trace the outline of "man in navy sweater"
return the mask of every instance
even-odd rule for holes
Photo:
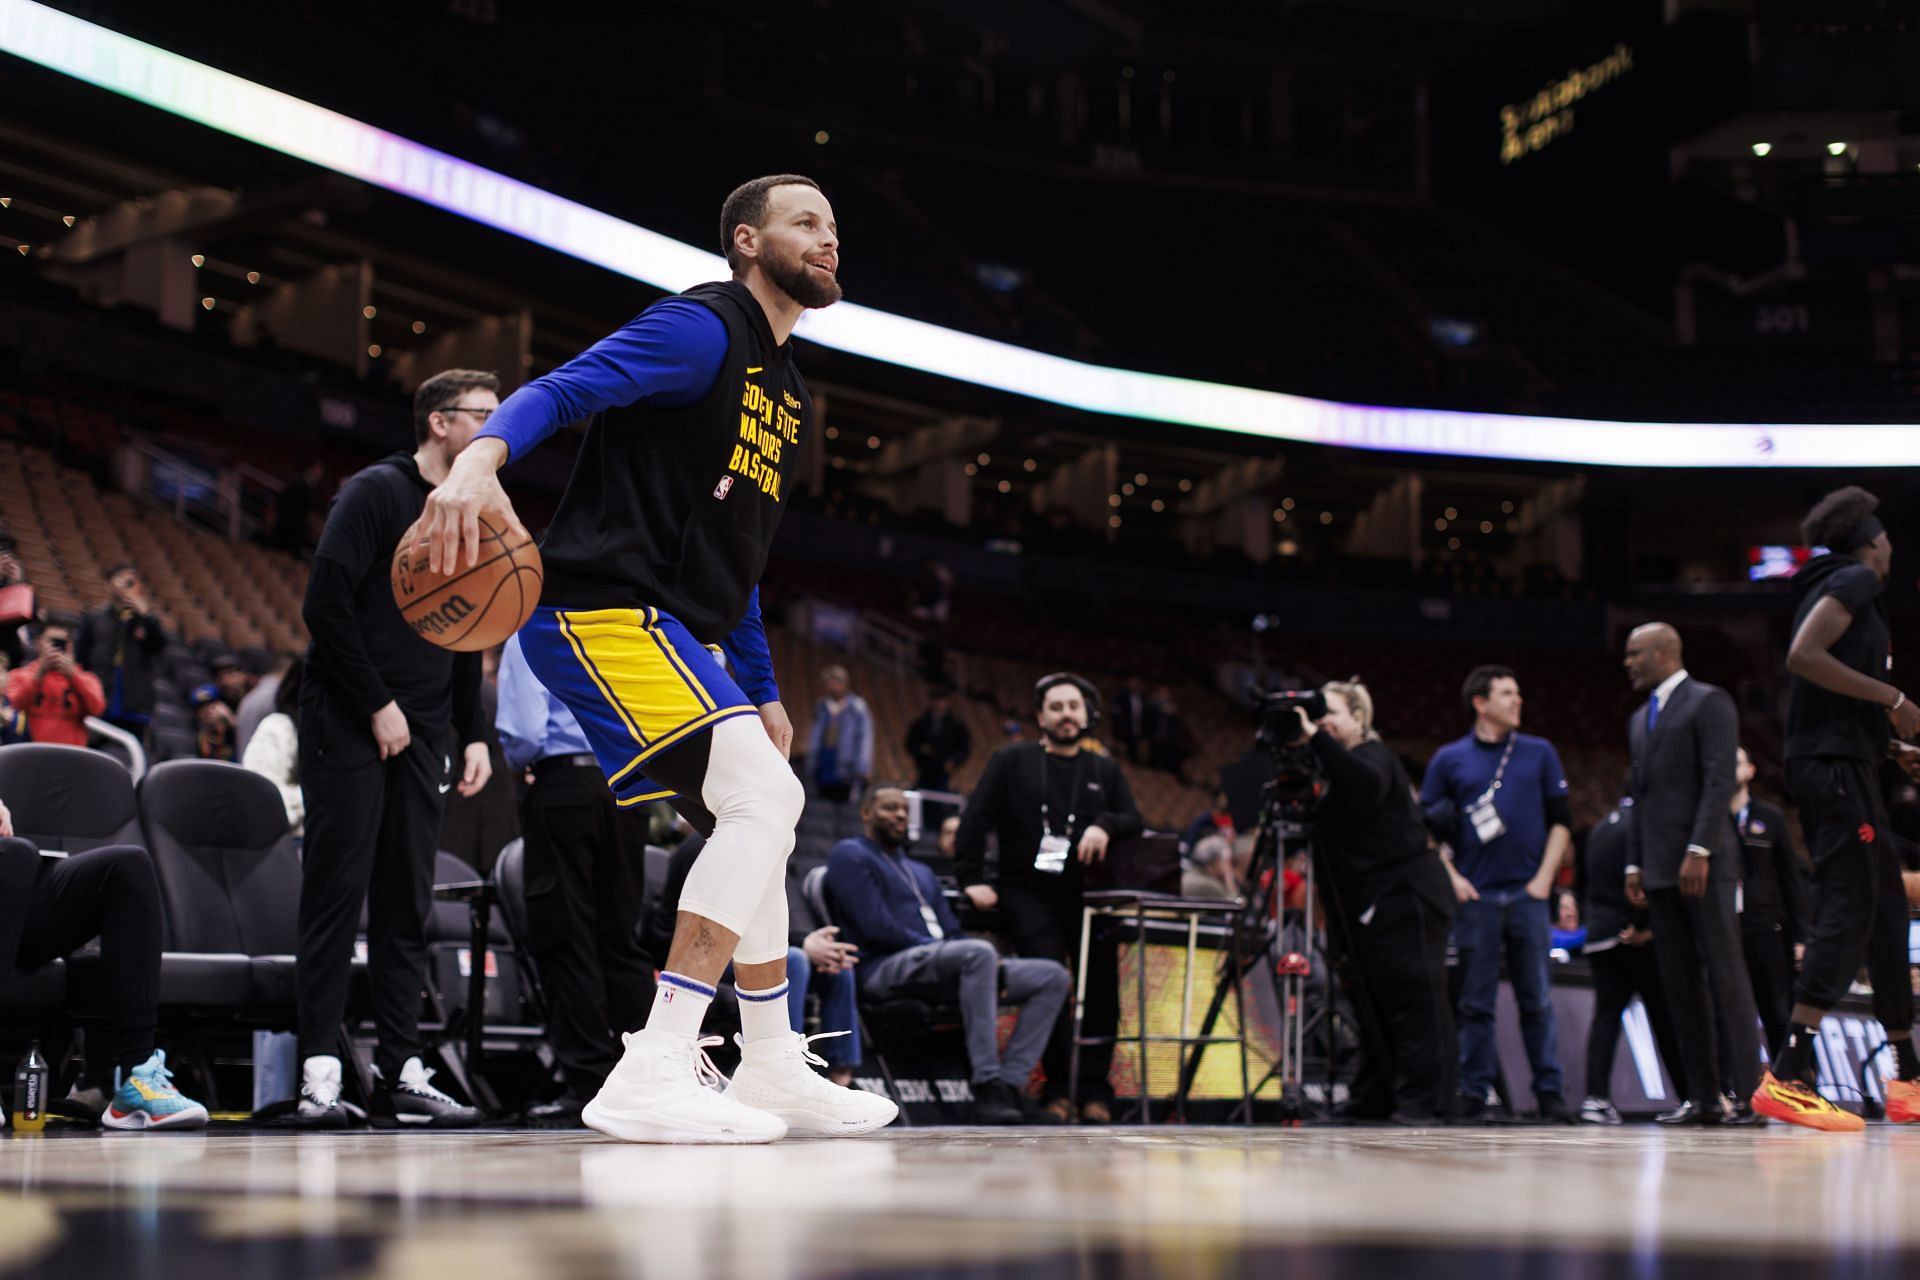
[[[839,842],[828,857],[827,888],[844,937],[858,946],[862,960],[856,971],[863,996],[882,1000],[917,987],[957,988],[969,1058],[976,1123],[1015,1124],[1025,1119],[1021,1098],[1067,998],[1070,977],[1064,965],[1047,959],[1001,958],[990,941],[965,937],[930,868],[905,854],[909,804],[902,788],[883,785],[867,793],[861,808],[868,835]],[[1021,1013],[1003,1059],[997,1049],[997,1023],[1001,988]]]
[[[1551,742],[1518,732],[1523,704],[1517,679],[1512,670],[1492,665],[1477,667],[1464,682],[1463,701],[1476,718],[1471,733],[1441,748],[1431,760],[1420,792],[1430,825],[1452,832],[1452,879],[1458,907],[1452,924],[1461,964],[1457,1016],[1460,1055],[1459,1114],[1468,1121],[1480,1117],[1497,1070],[1494,1030],[1501,960],[1504,956],[1517,1000],[1539,1114],[1547,1121],[1569,1121],[1548,979],[1550,941],[1549,896],[1570,840],[1566,774]]]

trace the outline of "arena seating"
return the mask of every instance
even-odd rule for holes
[[[106,567],[127,562],[138,567],[155,606],[171,634],[190,641],[214,637],[230,648],[298,651],[307,642],[299,607],[306,577],[304,566],[289,556],[187,527],[167,512],[100,488],[89,473],[62,465],[44,450],[0,438],[0,508],[19,543],[20,560],[43,608],[54,613],[78,613],[107,603]]]

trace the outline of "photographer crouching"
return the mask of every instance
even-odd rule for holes
[[[1348,992],[1360,1008],[1365,1051],[1345,1117],[1410,1124],[1442,1123],[1450,1114],[1458,1054],[1444,963],[1454,896],[1444,865],[1430,845],[1407,773],[1373,727],[1374,709],[1369,691],[1357,681],[1325,684],[1317,721],[1304,705],[1295,707],[1303,738],[1328,783],[1313,822],[1321,865],[1333,879],[1327,905],[1330,926],[1349,952],[1359,989]]]

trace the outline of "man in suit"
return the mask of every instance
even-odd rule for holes
[[[1798,951],[1804,943],[1808,904],[1807,874],[1804,861],[1795,845],[1788,820],[1778,807],[1751,795],[1750,785],[1756,771],[1743,747],[1736,754],[1736,791],[1731,805],[1742,853],[1741,932],[1747,965],[1758,1011],[1769,1045],[1780,1043],[1787,1028]]]
[[[1611,1099],[1613,1069],[1623,1017],[1636,994],[1643,1003],[1664,1067],[1684,1100],[1686,1093],[1684,1069],[1654,950],[1647,911],[1628,902],[1624,881],[1631,852],[1633,807],[1625,800],[1588,832],[1584,853],[1587,941],[1583,949],[1593,977],[1595,1004],[1588,1040],[1586,1088],[1578,1119],[1584,1124],[1617,1125],[1623,1122]]]
[[[1649,696],[1629,721],[1632,760],[1629,786],[1634,812],[1626,885],[1629,901],[1649,908],[1657,959],[1678,1033],[1690,1099],[1658,1119],[1667,1125],[1764,1123],[1743,1100],[1728,1107],[1717,1093],[1723,1065],[1739,1099],[1746,1100],[1760,1079],[1757,1015],[1736,920],[1735,902],[1741,871],[1729,810],[1736,784],[1737,712],[1726,692],[1690,678],[1683,665],[1680,635],[1666,623],[1649,623],[1630,633],[1624,664],[1634,689]],[[1716,1044],[1716,1000],[1726,1043]]]

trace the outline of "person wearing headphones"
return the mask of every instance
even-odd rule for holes
[[[1140,834],[1144,824],[1118,762],[1085,747],[1100,718],[1100,695],[1091,682],[1063,671],[1044,677],[1033,687],[1039,742],[1004,746],[991,757],[963,813],[956,843],[956,877],[971,902],[981,910],[999,909],[1002,928],[1022,956],[1076,965],[1079,957],[1084,867],[1104,859],[1112,842]],[[1084,1032],[1091,1037],[1113,1037],[1118,1025],[1117,945],[1111,933],[1096,931],[1089,944]],[[1058,1124],[1072,1120],[1069,1083],[1073,1018],[1063,1009],[1042,1059],[1046,1082],[1040,1119]],[[1112,1090],[1108,1080],[1112,1045],[1087,1046],[1080,1058],[1081,1120],[1105,1124],[1112,1120]],[[990,874],[985,863],[987,834],[998,836],[998,867]]]

